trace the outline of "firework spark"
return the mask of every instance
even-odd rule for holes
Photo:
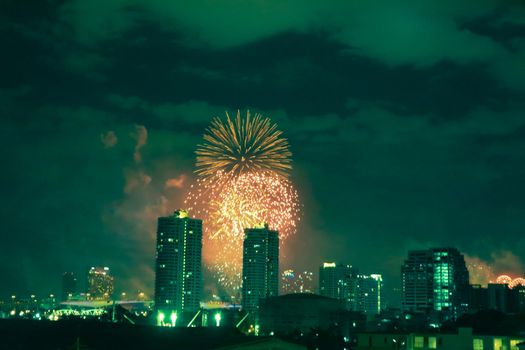
[[[291,154],[287,140],[281,137],[282,133],[270,119],[257,114],[252,118],[248,110],[246,117],[242,118],[239,110],[236,117],[233,121],[226,111],[226,120],[215,118],[204,136],[204,143],[199,145],[196,152],[197,156],[196,173],[203,176],[212,176],[221,171],[230,174],[241,174],[247,171],[269,171],[283,175],[288,173],[291,169]]]
[[[242,245],[245,228],[253,226],[263,221],[279,231],[281,245],[287,238],[295,233],[300,211],[297,192],[288,177],[291,166],[291,155],[287,141],[281,137],[281,132],[269,119],[257,114],[252,118],[249,113],[243,118],[239,112],[233,121],[227,113],[225,121],[215,117],[204,136],[204,144],[198,145],[196,171],[199,177],[186,198],[185,203],[189,210],[205,220],[204,251],[204,259],[213,271],[220,285],[232,296],[241,285]]]

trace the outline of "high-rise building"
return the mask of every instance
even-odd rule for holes
[[[108,300],[112,296],[114,289],[114,279],[110,272],[109,267],[91,267],[88,272],[87,280],[88,290],[87,290],[90,300]]]
[[[378,274],[365,275],[359,274],[356,279],[355,296],[355,301],[351,308],[352,311],[358,311],[366,314],[370,316],[378,315],[381,311],[383,294],[382,293],[383,285],[382,276]]]
[[[279,290],[278,286],[279,282],[279,243],[278,232],[269,229],[268,224],[264,223],[254,228],[246,228],[243,246],[243,267],[242,290],[242,305],[244,309],[251,313],[257,313],[260,299],[277,296]]]
[[[485,310],[489,308],[488,303],[489,303],[488,298],[488,288],[483,287],[479,284],[475,284],[470,286],[468,302],[469,309],[472,313],[477,312],[481,310]]]
[[[309,271],[305,271],[299,272],[292,269],[286,269],[281,275],[281,294],[311,293],[314,293],[313,280],[313,272]]]
[[[361,312],[371,316],[378,314],[380,312],[382,304],[382,276],[379,274],[373,274],[369,275],[359,274],[357,269],[351,265],[337,264],[333,262],[327,262],[320,267],[319,280],[319,294],[344,301],[344,305],[347,310]]]
[[[325,296],[341,300],[344,300],[346,309],[351,310],[355,302],[356,284],[356,278],[358,273],[357,269],[349,265],[337,264],[334,262],[326,262],[319,268],[319,294]]]
[[[489,283],[487,288],[488,304],[488,308],[499,311],[504,313],[508,312],[508,308],[510,291],[507,284],[497,284]]]
[[[156,260],[155,269],[156,274],[155,283],[155,309],[157,313],[159,324],[175,324],[178,315],[186,311],[193,312],[200,308],[202,281],[201,256],[202,252],[202,220],[189,217],[186,210],[177,210],[173,215],[158,218],[157,235]]]
[[[64,272],[62,276],[62,292],[61,299],[62,301],[66,301],[76,293],[77,293],[77,280],[73,272]]]
[[[403,307],[404,311],[421,312],[439,314],[442,319],[456,318],[468,308],[467,304],[469,289],[469,274],[465,264],[464,256],[455,248],[432,248],[427,250],[410,251],[401,269],[402,275]]]

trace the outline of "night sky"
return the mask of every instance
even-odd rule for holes
[[[289,141],[294,159],[292,176],[304,207],[298,233],[288,241],[282,267],[317,271],[322,260],[351,263],[365,273],[383,273],[387,290],[400,286],[400,266],[409,249],[455,245],[470,261],[491,266],[495,273],[524,274],[525,248],[525,4],[521,1],[230,1],[106,0],[32,1],[4,0],[0,6],[0,86],[1,194],[0,295],[60,292],[61,273],[70,270],[82,276],[90,265],[109,265],[116,277],[118,290],[152,292],[156,218],[179,208],[192,181],[196,147],[212,117],[247,109],[272,117]]]

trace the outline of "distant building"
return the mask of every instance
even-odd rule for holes
[[[87,281],[88,288],[87,292],[90,300],[106,300],[110,299],[113,293],[114,289],[114,277],[112,276],[108,267],[91,267],[88,272]]]
[[[62,290],[61,299],[62,301],[66,301],[76,293],[77,293],[77,280],[73,272],[64,272],[62,276]]]
[[[509,311],[508,308],[510,300],[509,299],[510,290],[507,284],[488,284],[487,290],[488,298],[488,308],[499,311],[504,313]]]
[[[403,310],[438,315],[441,320],[454,319],[467,310],[467,304],[469,288],[469,275],[463,255],[455,248],[433,248],[426,250],[410,251],[401,269],[402,274]]]
[[[177,317],[181,317],[184,312],[196,312],[200,306],[202,283],[202,269],[201,265],[202,247],[202,220],[189,217],[186,210],[177,210],[173,215],[158,218],[155,274],[155,307],[159,324],[175,324]]]
[[[307,293],[314,293],[313,280],[313,273],[309,271],[302,271],[302,272],[291,270],[293,269],[288,269],[282,272],[281,279],[281,294]]]
[[[482,310],[485,310],[489,308],[488,303],[488,288],[485,288],[478,284],[475,284],[470,286],[469,296],[468,303],[470,311],[474,312]]]
[[[473,312],[490,309],[506,313],[519,313],[525,311],[525,287],[518,285],[514,286],[514,288],[510,288],[508,284],[494,283],[489,283],[487,287],[485,288],[478,285],[471,285],[469,301],[469,310]]]
[[[350,265],[337,264],[334,262],[326,262],[320,266],[319,273],[319,294],[324,296],[347,301],[345,302],[350,305],[355,302],[355,286],[357,274],[357,270]]]
[[[242,297],[242,305],[245,310],[251,313],[257,313],[260,299],[277,296],[279,289],[279,243],[278,232],[269,229],[268,224],[264,223],[257,227],[245,229],[245,236],[243,246]]]
[[[382,276],[379,274],[373,274],[369,275],[358,275],[355,290],[355,303],[349,308],[353,311],[356,311],[364,313],[371,317],[380,314],[382,307],[383,291],[382,293],[383,285]]]
[[[516,311],[519,312],[524,313],[525,311],[525,286],[517,286],[513,288]]]
[[[346,310],[361,312],[373,316],[380,313],[382,302],[382,290],[383,284],[381,274],[373,274],[369,275],[359,274],[357,269],[350,265],[338,264],[331,262],[326,262],[320,267],[319,278],[319,294],[328,297],[343,300]]]

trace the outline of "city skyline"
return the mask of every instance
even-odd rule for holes
[[[60,293],[63,271],[72,271],[82,284],[89,266],[109,266],[115,278],[115,291],[153,293],[156,219],[183,207],[187,192],[195,182],[195,152],[213,118],[250,110],[276,122],[293,154],[290,180],[298,192],[302,214],[296,232],[282,249],[281,267],[298,271],[316,271],[323,261],[338,261],[382,274],[387,295],[401,286],[400,267],[410,250],[452,246],[465,255],[473,280],[484,283],[505,273],[514,279],[524,275],[525,229],[525,135],[523,66],[525,26],[519,15],[525,13],[522,5],[504,2],[445,4],[434,0],[410,10],[391,4],[349,4],[337,1],[331,6],[311,5],[295,8],[291,2],[284,6],[295,13],[294,21],[284,20],[281,9],[269,3],[241,5],[234,14],[215,4],[202,14],[198,5],[139,2],[131,9],[114,0],[92,6],[89,0],[31,3],[11,1],[1,5],[2,37],[5,45],[0,86],[1,141],[6,155],[0,185],[4,200],[0,207],[3,243],[0,247],[0,273],[8,282],[0,285],[0,296]],[[212,274],[203,270],[205,282]]]

